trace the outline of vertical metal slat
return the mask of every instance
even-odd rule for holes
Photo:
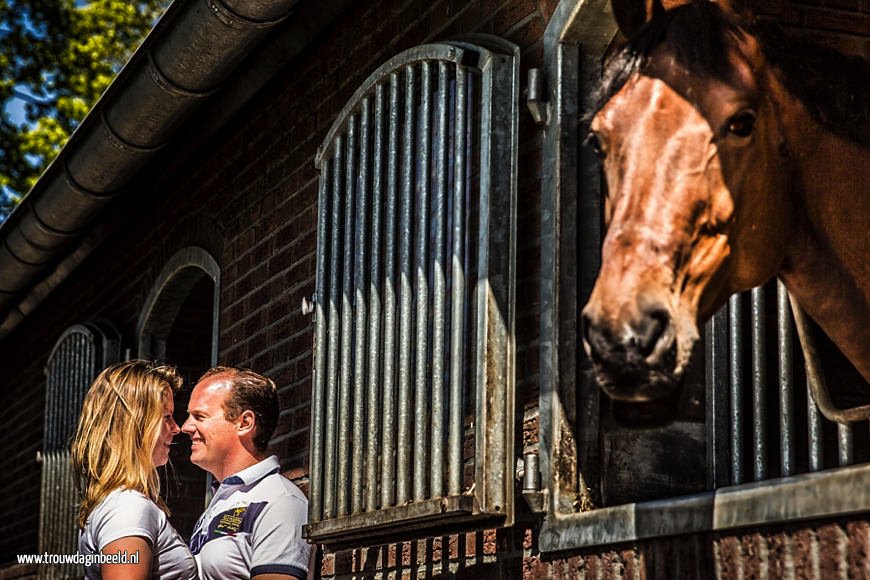
[[[310,479],[311,483],[309,508],[313,519],[319,520],[323,518],[322,486],[323,478],[324,400],[326,396],[327,383],[325,373],[327,357],[326,349],[326,311],[324,307],[326,300],[324,288],[327,274],[327,257],[329,253],[326,234],[329,229],[329,214],[330,210],[329,193],[330,159],[324,158],[321,165],[321,174],[319,187],[315,303],[315,317],[314,374],[314,387],[312,397],[311,454]]]
[[[808,379],[806,385],[807,408],[808,424],[808,442],[809,470],[812,472],[820,471],[823,467],[823,452],[822,429],[821,415],[812,397]]]
[[[729,334],[730,382],[730,423],[731,445],[731,484],[742,484],[744,480],[743,465],[743,448],[744,444],[743,429],[744,416],[743,412],[744,402],[744,370],[743,359],[744,347],[744,334],[742,329],[743,313],[742,300],[744,295],[736,294],[729,299]]]
[[[766,441],[767,433],[766,403],[765,394],[767,382],[765,341],[766,332],[764,291],[761,287],[752,289],[751,293],[752,347],[752,381],[754,472],[755,481],[767,478],[767,445]]]
[[[838,458],[840,467],[850,465],[854,462],[853,445],[853,436],[851,430],[851,425],[847,424],[837,423],[838,447]]]
[[[708,389],[706,401],[708,471],[707,482],[709,488],[714,489],[729,483],[731,462],[729,460],[730,448],[728,433],[728,412],[727,405],[729,376],[727,368],[728,354],[728,312],[724,309],[720,309],[707,324],[705,329],[706,341],[705,339],[706,382]]]
[[[781,469],[782,477],[794,474],[795,454],[793,442],[794,433],[793,374],[793,337],[791,327],[791,312],[787,290],[781,281],[777,281],[777,329],[779,349],[778,367],[779,371],[780,435]]]
[[[445,253],[446,225],[445,220],[447,176],[447,114],[449,82],[447,64],[442,62],[438,68],[438,89],[436,105],[436,116],[435,187],[432,222],[434,231],[433,250],[433,294],[432,401],[430,491],[433,497],[443,496],[444,491],[444,440],[444,374],[446,275]]]
[[[338,515],[343,516],[349,513],[349,502],[350,438],[352,403],[351,392],[353,345],[353,301],[352,294],[354,255],[354,222],[356,143],[356,116],[351,116],[349,120],[346,144],[346,165],[344,199],[344,241],[342,253],[344,259],[342,277],[341,326],[341,364],[339,384],[338,459],[337,482],[337,493]]]
[[[336,462],[337,434],[336,430],[338,406],[336,387],[339,383],[339,333],[340,329],[339,304],[341,290],[339,272],[339,261],[341,254],[342,218],[342,205],[341,180],[344,155],[344,138],[339,134],[334,143],[332,191],[330,257],[328,315],[328,340],[327,397],[326,406],[324,466],[324,518],[336,516]]]
[[[448,494],[456,495],[462,492],[464,423],[463,419],[464,355],[465,246],[465,197],[466,163],[467,81],[465,69],[457,64],[456,69],[455,124],[453,162],[454,173],[453,178],[452,207],[451,295],[450,350],[449,437]]]
[[[400,112],[398,75],[394,72],[390,77],[389,129],[388,144],[387,189],[385,215],[385,280],[384,303],[384,398],[383,409],[382,492],[382,507],[395,505],[396,489],[395,485],[396,449],[396,396],[395,365],[397,350],[395,337],[396,331],[396,305],[397,301],[396,280],[396,245],[398,232],[396,230],[399,152],[399,122]]]
[[[353,441],[353,459],[351,470],[352,513],[360,513],[363,509],[363,476],[365,472],[364,459],[366,431],[365,417],[366,417],[365,377],[367,354],[366,334],[367,328],[367,309],[365,289],[366,267],[366,259],[372,252],[366,247],[368,220],[368,200],[370,172],[369,145],[369,127],[371,111],[370,99],[364,98],[362,105],[358,146],[359,165],[358,176],[358,190],[355,221],[354,276],[354,348]],[[367,484],[374,485],[369,480]]]
[[[410,65],[405,68],[404,120],[402,150],[401,200],[399,234],[400,238],[399,251],[400,282],[399,287],[399,380],[397,470],[397,502],[402,505],[411,498],[410,480],[411,456],[411,420],[412,396],[411,385],[412,349],[413,301],[412,288],[411,235],[413,203],[413,178],[415,163],[414,153],[415,117],[415,99],[416,87],[414,69]]]
[[[374,99],[373,140],[372,154],[373,158],[372,179],[371,254],[369,291],[368,396],[367,407],[368,415],[367,426],[366,477],[367,483],[365,505],[367,511],[377,509],[378,475],[378,453],[381,440],[378,417],[380,364],[383,354],[380,348],[381,328],[381,229],[383,174],[384,127],[383,123],[384,101],[384,87],[381,83],[376,88]]]
[[[426,499],[428,491],[428,483],[427,474],[429,470],[428,453],[429,408],[428,381],[429,376],[428,361],[429,305],[428,262],[429,211],[431,124],[431,83],[430,64],[424,61],[421,65],[421,98],[419,128],[419,137],[416,150],[419,155],[419,162],[415,164],[418,168],[415,205],[417,213],[415,258],[416,316],[416,339],[414,445],[413,496],[416,501]]]

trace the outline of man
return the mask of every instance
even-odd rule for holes
[[[191,462],[214,475],[214,496],[197,524],[189,543],[204,579],[254,578],[259,580],[297,578],[306,578],[309,563],[310,547],[301,536],[303,524],[307,522],[307,499],[295,485],[281,475],[277,457],[267,455],[266,448],[279,418],[276,387],[271,380],[249,370],[217,366],[204,374],[191,392],[188,417],[181,430],[192,439]]]

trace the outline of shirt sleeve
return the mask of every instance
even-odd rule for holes
[[[253,529],[251,539],[252,545],[251,576],[268,573],[289,575],[304,579],[307,575],[310,555],[310,546],[302,536],[302,527],[307,521],[307,505],[298,498],[291,496],[280,496],[270,502],[257,519]]]
[[[106,545],[120,538],[132,536],[142,537],[154,547],[159,531],[161,510],[150,500],[138,493],[132,492],[122,492],[101,505],[93,520],[95,542],[100,552]]]

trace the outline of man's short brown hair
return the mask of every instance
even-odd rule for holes
[[[231,392],[224,403],[223,410],[228,421],[234,421],[246,410],[252,411],[255,416],[255,432],[253,441],[257,449],[264,452],[267,450],[269,441],[276,428],[279,412],[277,390],[275,384],[272,380],[249,369],[223,366],[216,366],[205,372],[198,382],[216,375],[227,375],[232,387]]]

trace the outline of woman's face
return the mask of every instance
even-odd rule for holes
[[[160,433],[152,455],[154,466],[158,467],[166,464],[169,458],[170,449],[170,445],[175,435],[181,432],[173,417],[174,409],[174,402],[172,394],[168,393],[163,408],[163,414],[161,422]]]

